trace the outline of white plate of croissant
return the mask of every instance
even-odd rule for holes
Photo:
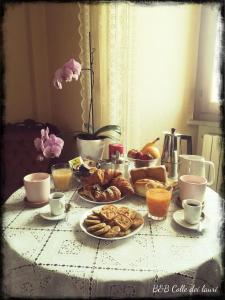
[[[111,205],[105,205],[94,207],[93,209],[89,210],[81,217],[80,222],[80,226],[83,231],[88,235],[95,238],[106,240],[117,240],[126,238],[138,233],[142,228],[144,224],[144,219],[142,215],[138,212],[128,207],[120,205]]]
[[[96,204],[107,204],[116,202],[120,201],[126,197],[126,196],[135,193],[131,184],[128,180],[124,178],[118,170],[109,169],[103,170],[105,169],[95,169],[90,175],[85,177],[81,178],[82,187],[78,191],[79,196],[84,200]]]
[[[104,189],[97,185],[92,185],[94,186],[87,187],[85,188],[83,187],[78,190],[79,197],[84,200],[91,203],[96,204],[109,204],[117,202],[123,200],[126,196],[126,195],[122,197],[121,194],[120,190],[114,186],[109,186],[108,188]]]

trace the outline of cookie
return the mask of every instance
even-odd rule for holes
[[[116,237],[121,230],[119,226],[113,226],[108,232],[104,234],[104,238],[105,237],[109,238]]]
[[[93,225],[89,227],[87,227],[87,231],[91,232],[99,230],[105,227],[107,225],[104,223],[98,223],[100,224]]]
[[[101,210],[102,212],[106,210],[114,211],[116,213],[118,209],[115,205],[106,205],[103,207],[102,208]]]
[[[101,211],[100,216],[101,214],[101,216],[104,220],[109,221],[113,220],[117,215],[117,212],[116,212],[112,210],[109,209]]]
[[[92,232],[93,236],[94,235],[100,236],[108,232],[111,228],[111,226],[109,225],[107,225],[101,229],[97,231]]]
[[[94,220],[100,220],[100,216],[99,216],[92,214],[90,215],[89,216],[88,214],[87,219]]]
[[[101,221],[99,220],[97,220],[85,219],[84,222],[86,225],[91,225],[89,226],[101,223]]]
[[[131,220],[135,218],[136,216],[136,211],[132,210],[134,209],[130,209],[127,207],[120,207],[118,210],[118,214],[122,214],[125,215],[131,219]]]
[[[125,215],[129,213],[130,209],[127,207],[122,207],[124,206],[120,207],[119,207],[117,211],[119,215],[120,214],[125,214]]]
[[[114,220],[115,224],[119,226],[123,231],[125,231],[130,228],[130,227],[132,223],[131,219],[125,215],[120,214],[118,215],[114,218]]]
[[[93,210],[92,211],[92,212],[94,215],[99,216],[101,211],[97,209]]]
[[[125,231],[120,231],[117,236],[120,237],[126,236],[127,235],[131,233],[131,230],[129,229]]]
[[[134,210],[130,209],[129,214],[127,216],[132,220],[136,218],[137,214],[138,213]]]
[[[106,223],[112,227],[116,225],[114,221],[114,219],[111,220]]]
[[[133,221],[132,219],[132,223],[131,228],[134,229],[138,228],[138,227],[144,223],[144,222],[143,218],[139,217],[136,217]]]

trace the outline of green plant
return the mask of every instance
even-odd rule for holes
[[[120,126],[116,125],[107,125],[95,130],[94,123],[94,100],[93,96],[94,80],[94,69],[93,71],[94,53],[95,49],[91,45],[91,34],[89,31],[89,48],[90,66],[87,68],[82,68],[80,63],[73,58],[72,58],[67,62],[60,68],[56,70],[53,81],[54,86],[58,89],[62,89],[62,82],[70,82],[74,79],[78,81],[81,71],[90,71],[90,82],[91,86],[90,93],[90,100],[88,114],[88,122],[83,125],[88,132],[75,132],[73,136],[86,140],[94,140],[98,139],[113,138],[109,135],[99,135],[102,133],[112,131],[120,135],[121,134],[121,130]]]
[[[75,137],[79,137],[81,139],[88,140],[92,140],[109,138],[118,139],[114,136],[108,135],[102,135],[102,133],[109,132],[114,132],[118,134],[119,135],[121,135],[121,127],[117,125],[107,125],[100,128],[93,132],[93,130],[91,127],[92,133],[90,133],[90,129],[89,127],[89,132],[77,132],[75,135]],[[87,128],[88,131],[88,124],[85,123],[85,127]]]

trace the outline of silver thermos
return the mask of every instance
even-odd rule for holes
[[[171,128],[171,132],[164,132],[165,135],[163,149],[161,159],[161,165],[165,165],[168,175],[168,177],[174,180],[178,179],[178,157],[180,153],[181,155],[181,140],[186,140],[187,144],[186,154],[192,154],[192,140],[191,136],[180,134],[175,132],[176,130],[175,128]]]

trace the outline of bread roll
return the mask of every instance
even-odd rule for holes
[[[160,165],[162,166],[153,167],[141,168],[133,169],[130,171],[131,179],[133,183],[134,184],[137,180],[146,178],[156,180],[160,182],[166,183],[167,181],[167,176],[166,169],[164,165]]]
[[[143,197],[147,196],[146,195],[147,188],[147,184],[148,184],[148,188],[165,188],[165,185],[162,183],[158,181],[150,179],[144,178],[145,179],[140,179],[135,182],[134,185],[134,189],[136,193],[137,194]]]

